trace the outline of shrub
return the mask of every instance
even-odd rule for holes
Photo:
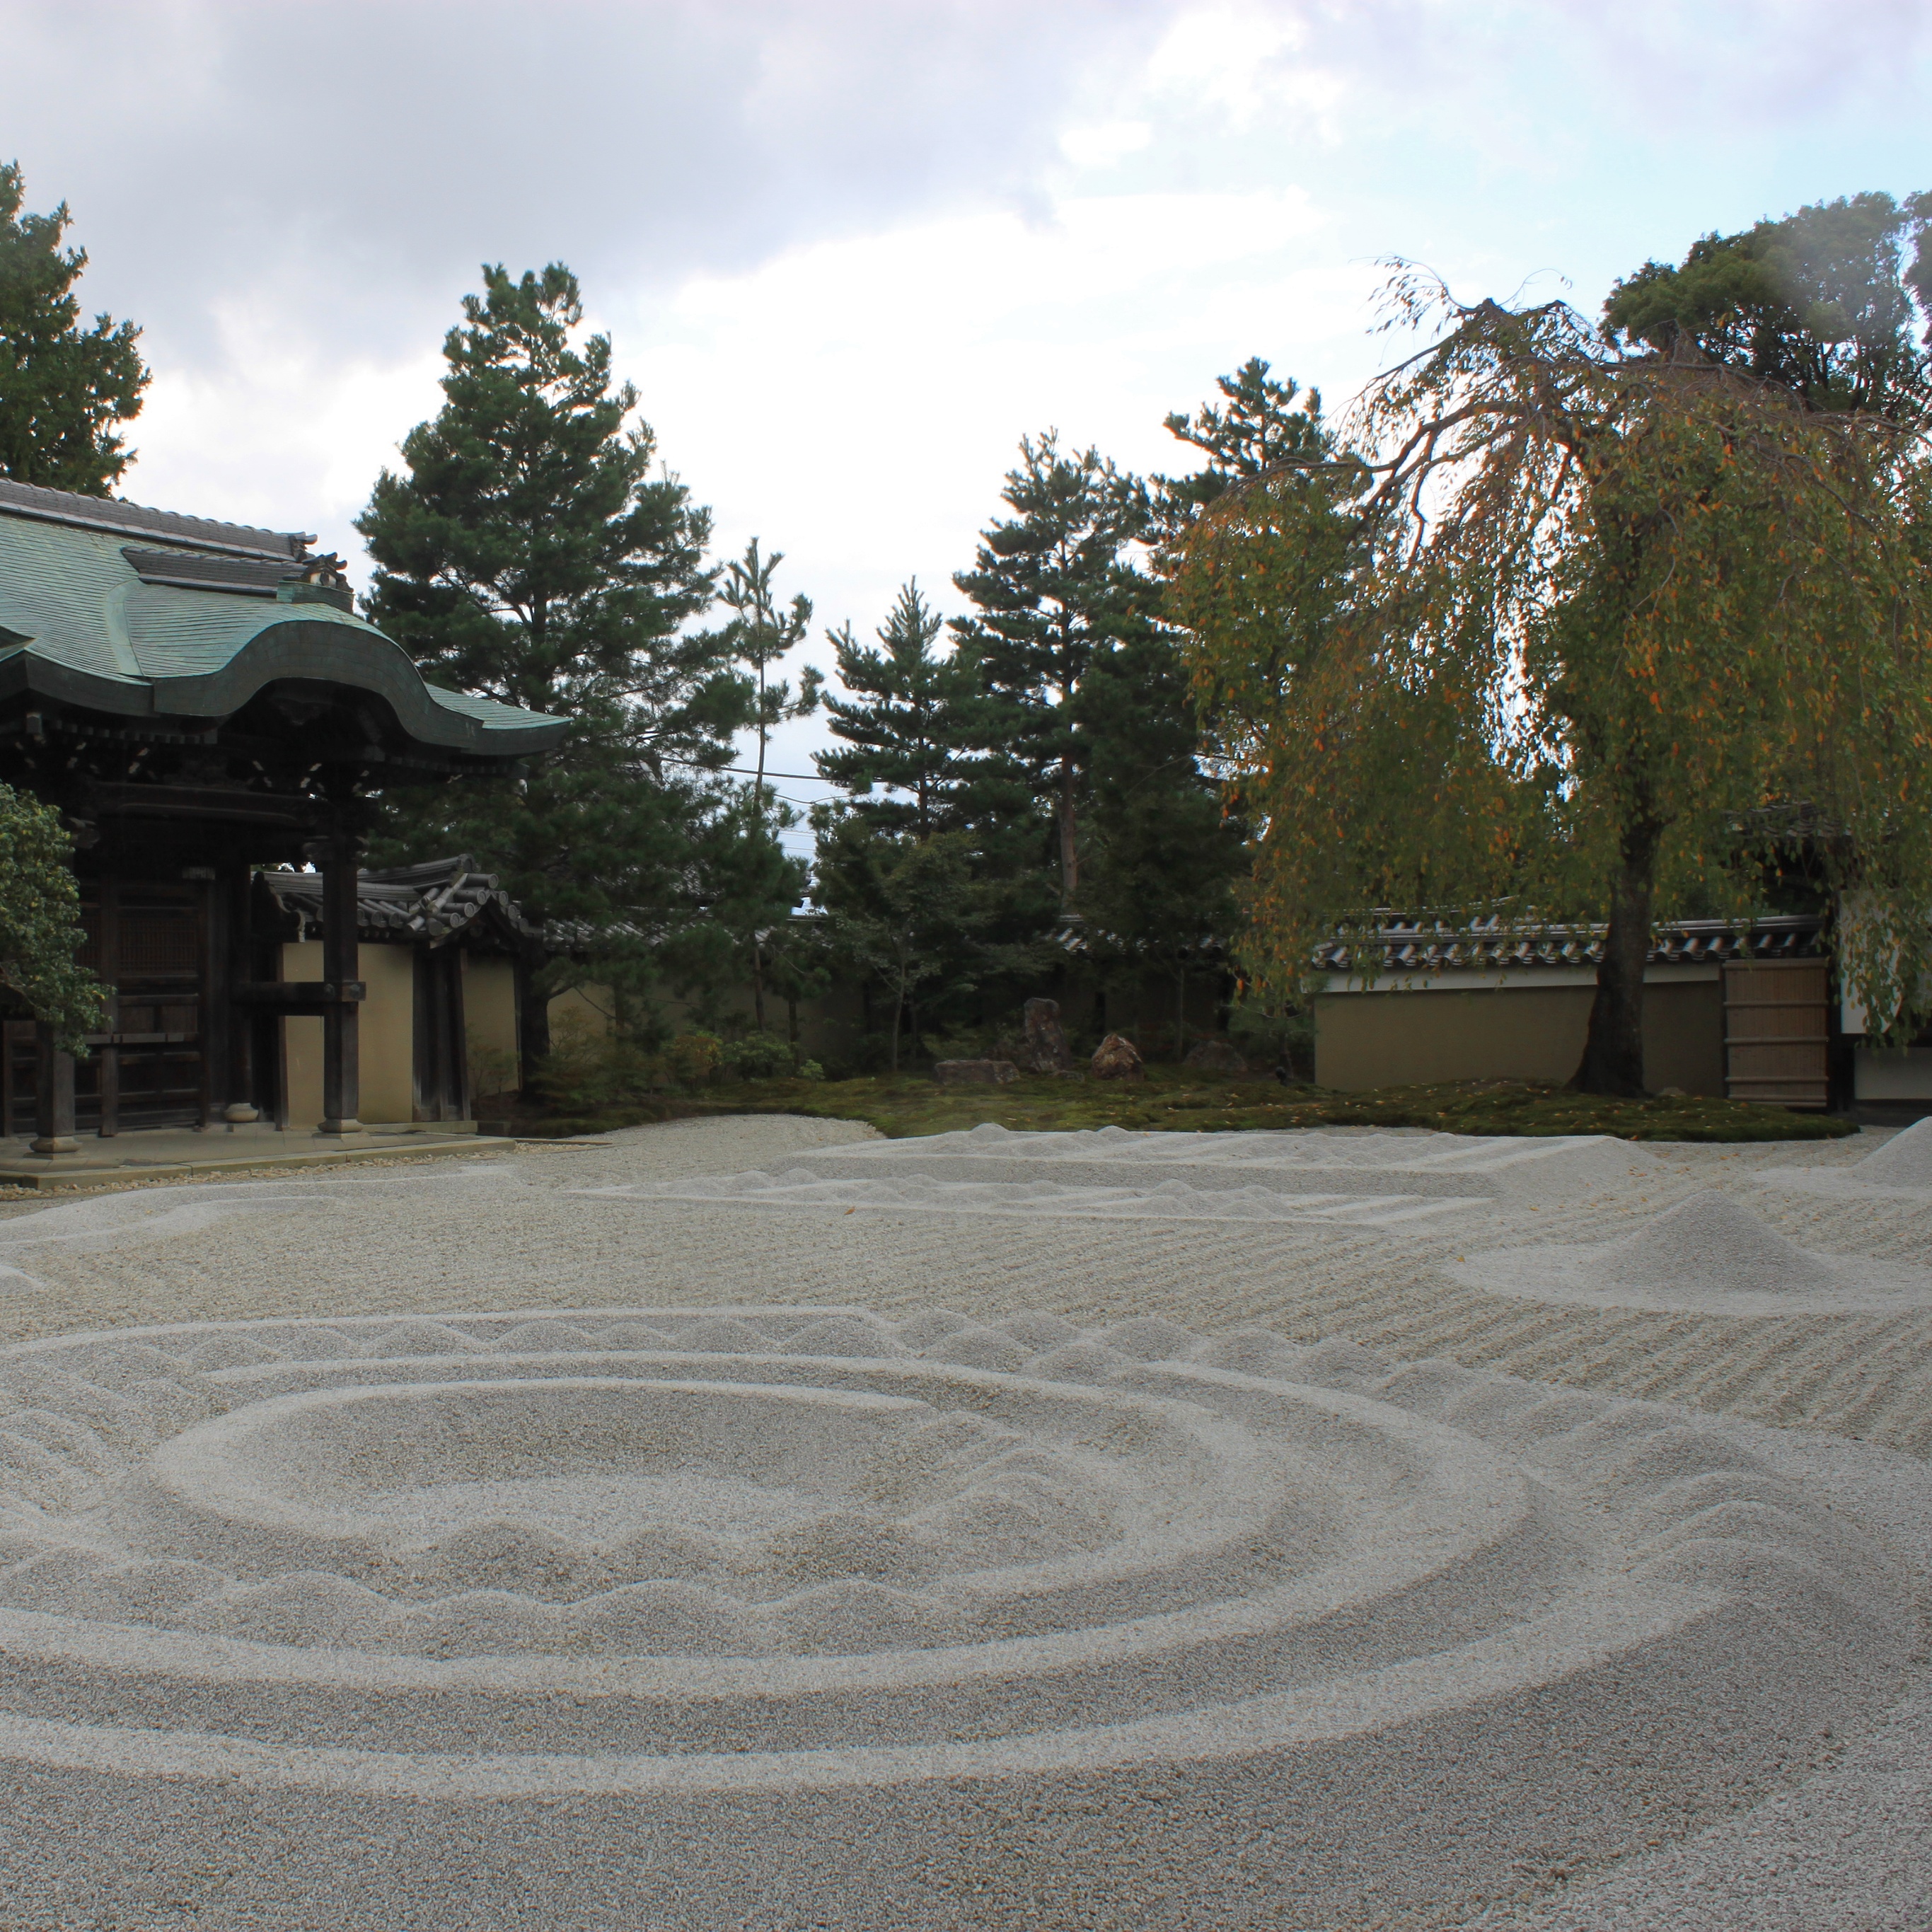
[[[499,1100],[517,1090],[519,1083],[518,1058],[514,1053],[505,1048],[478,1046],[470,1048],[468,1056],[470,1084],[472,1102]]]
[[[726,1043],[722,1049],[722,1068],[732,1077],[742,1080],[762,1080],[787,1076],[794,1072],[798,1059],[795,1051],[788,1043],[770,1034],[755,1032]]]
[[[580,1012],[562,1016],[553,1027],[550,1049],[534,1081],[538,1094],[552,1107],[576,1112],[622,1103],[639,1097],[662,1085],[664,1072],[660,1058],[628,1036],[610,1033]]]
[[[695,1088],[713,1078],[719,1070],[724,1046],[716,1036],[704,1031],[677,1034],[665,1049],[664,1059],[671,1077],[686,1088]]]
[[[1228,1037],[1257,1072],[1282,1069],[1284,1060],[1293,1078],[1305,1082],[1314,1078],[1314,1018],[1312,1010],[1269,1009],[1255,1001],[1238,1000],[1230,1012],[1228,1024]]]

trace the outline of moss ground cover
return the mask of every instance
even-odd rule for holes
[[[1244,1130],[1331,1126],[1425,1128],[1460,1133],[1537,1136],[1602,1133],[1633,1140],[1744,1142],[1819,1140],[1856,1132],[1850,1120],[1720,1100],[1682,1096],[1623,1100],[1576,1094],[1564,1088],[1502,1082],[1425,1084],[1343,1093],[1262,1079],[1208,1079],[1190,1070],[1153,1066],[1140,1083],[1099,1083],[1082,1078],[1024,1078],[1003,1087],[944,1088],[913,1073],[825,1082],[793,1078],[718,1084],[691,1096],[661,1096],[620,1107],[553,1112],[504,1124],[517,1133],[535,1137],[594,1132],[658,1120],[730,1113],[781,1112],[866,1121],[890,1137],[940,1132],[991,1121],[1016,1130],[1072,1130],[1114,1125],[1132,1130]]]

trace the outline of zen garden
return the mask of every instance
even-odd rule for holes
[[[807,562],[761,537],[725,550],[570,268],[486,264],[441,324],[440,400],[365,480],[350,557],[305,532],[131,500],[132,436],[169,379],[134,322],[83,312],[76,213],[11,164],[0,202],[0,1928],[649,1930],[1909,1928],[1932,1917],[1932,1719],[1924,1640],[1932,1522],[1932,195],[1849,194],[1628,264],[1601,303],[1463,290],[1406,261],[1380,270],[1376,378],[1342,400],[1257,354],[1174,400],[1168,475],[1027,423],[948,581],[902,580],[882,623],[814,608]]]

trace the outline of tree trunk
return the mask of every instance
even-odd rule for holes
[[[752,976],[756,1029],[760,1034],[766,1031],[764,999],[764,988],[761,940],[754,934],[752,946]]]
[[[1622,866],[1613,885],[1610,912],[1582,1059],[1569,1085],[1575,1090],[1609,1096],[1634,1098],[1645,1096],[1642,1025],[1646,970],[1652,937],[1652,908],[1660,828],[1645,824],[1625,836]]]
[[[527,1093],[550,1050],[548,993],[543,986],[542,974],[548,960],[541,941],[530,941],[520,950],[516,982],[519,1007],[520,1086]]]
[[[1077,824],[1074,794],[1075,770],[1070,760],[1062,760],[1058,815],[1062,880],[1062,910],[1071,909],[1078,892]]]

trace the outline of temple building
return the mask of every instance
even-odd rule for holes
[[[221,523],[0,480],[0,778],[58,807],[74,836],[89,965],[109,988],[110,1017],[82,1062],[62,1054],[30,1020],[8,1020],[0,1090],[8,1136],[31,1124],[40,1158],[70,1154],[76,1134],[278,1124],[350,1141],[379,1120],[460,1121],[468,1116],[472,1014],[496,1051],[514,1052],[516,958],[531,929],[467,859],[386,874],[358,872],[374,793],[392,783],[505,779],[521,758],[556,743],[566,722],[429,685],[398,644],[356,615],[339,559],[311,554],[312,537]],[[380,1046],[362,1048],[380,1008]]]

